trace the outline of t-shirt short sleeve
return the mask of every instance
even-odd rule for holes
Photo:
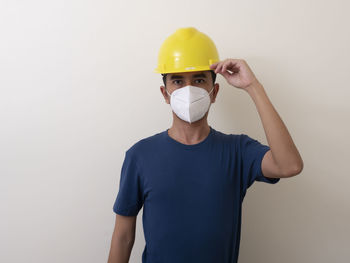
[[[262,172],[261,166],[263,157],[270,148],[268,145],[261,144],[259,141],[252,138],[245,134],[240,134],[240,146],[241,160],[242,168],[241,166],[243,189],[244,193],[255,181],[259,181],[271,184],[277,183],[281,178],[269,178],[264,176]]]
[[[113,211],[118,214],[126,216],[136,216],[143,205],[144,202],[143,197],[143,182],[140,170],[135,155],[128,151],[130,150],[126,151],[124,160],[121,171],[120,177],[119,190],[113,206]]]

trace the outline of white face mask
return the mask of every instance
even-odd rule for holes
[[[181,119],[190,123],[194,122],[202,118],[206,113],[209,110],[210,102],[211,104],[209,95],[213,91],[214,87],[209,93],[203,88],[189,85],[184,87],[174,90],[171,95],[166,91],[170,97],[170,102],[172,109],[177,116]]]

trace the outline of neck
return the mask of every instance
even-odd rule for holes
[[[173,113],[173,121],[172,125],[169,129],[168,131],[168,135],[174,139],[184,144],[196,144],[202,141],[209,135],[210,129],[210,128],[207,121],[207,117],[208,111],[202,119],[192,123],[191,124],[187,122],[180,119]]]

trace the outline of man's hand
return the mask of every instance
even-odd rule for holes
[[[236,87],[247,91],[247,88],[253,85],[260,84],[259,82],[245,60],[241,59],[226,59],[210,65],[210,69],[215,71],[215,73],[219,73],[224,76],[228,83]]]
[[[270,151],[262,161],[262,167],[263,173],[266,177],[277,178],[283,178],[294,176],[300,173],[304,166],[303,161],[285,125],[269,99],[263,86],[259,82],[245,61],[241,59],[226,59],[210,65],[210,69],[224,76],[228,83],[238,88],[245,90],[252,98],[256,106],[264,128],[268,143],[271,149]]]

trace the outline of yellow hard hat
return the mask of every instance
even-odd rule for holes
[[[179,28],[162,43],[158,56],[158,66],[154,72],[163,74],[167,73],[184,72],[198,71],[211,70],[210,65],[219,61],[218,53],[214,42],[205,34],[192,27],[186,27],[184,28]]]

